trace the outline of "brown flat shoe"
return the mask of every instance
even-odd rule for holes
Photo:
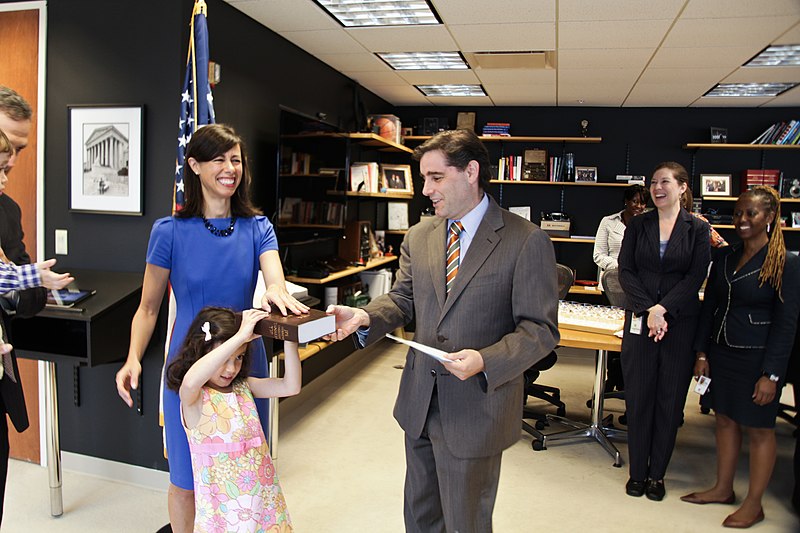
[[[749,528],[753,525],[764,520],[765,516],[762,508],[757,515],[751,520],[747,521],[740,521],[733,518],[733,515],[729,515],[722,523],[723,527],[732,528],[737,528],[744,529]]]
[[[729,497],[723,500],[704,500],[699,497],[695,491],[693,493],[683,496],[680,499],[685,502],[701,505],[710,504],[733,504],[735,501],[735,494],[733,491]]]

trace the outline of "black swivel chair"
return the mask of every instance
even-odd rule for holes
[[[557,407],[556,413],[558,417],[565,417],[565,405],[560,399],[560,392],[558,388],[540,384],[536,382],[541,372],[554,366],[557,360],[557,353],[553,351],[548,355],[524,372],[525,386],[523,404],[527,402],[528,395],[545,401]],[[546,414],[536,412],[528,406],[523,406],[523,419],[536,419],[535,428],[523,420],[523,429],[534,437],[534,443],[541,442],[541,430],[548,425],[548,418]],[[563,300],[567,295],[575,279],[573,271],[565,265],[557,264],[559,300]]]

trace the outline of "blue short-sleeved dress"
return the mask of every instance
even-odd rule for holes
[[[272,225],[265,216],[236,219],[234,232],[227,237],[215,236],[205,227],[201,217],[185,218],[168,217],[157,220],[152,227],[146,262],[170,270],[169,281],[177,303],[177,311],[166,364],[171,362],[184,340],[188,327],[196,315],[203,307],[212,305],[232,308],[237,311],[251,308],[253,295],[260,270],[259,257],[265,252],[278,249],[277,239]],[[165,388],[163,394],[165,431],[171,483],[183,489],[193,490],[191,459],[186,435],[181,422],[178,392]],[[263,343],[259,340],[254,342],[250,370],[251,376],[266,377],[268,369]],[[256,400],[262,426],[268,428],[268,400]],[[209,220],[216,228],[226,228],[230,223],[230,218]]]

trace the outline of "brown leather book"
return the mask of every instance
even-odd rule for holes
[[[298,315],[290,314],[284,317],[278,312],[274,312],[259,322],[253,330],[257,334],[279,340],[287,340],[302,343],[308,342],[335,332],[335,316],[327,315],[322,311],[311,308],[307,314]]]

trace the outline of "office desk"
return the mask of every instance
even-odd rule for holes
[[[610,442],[609,437],[624,437],[626,431],[603,426],[603,396],[608,354],[608,350],[619,351],[621,347],[621,339],[613,335],[592,333],[562,328],[558,328],[561,338],[559,346],[597,350],[597,357],[590,424],[575,422],[566,418],[548,415],[548,417],[572,428],[568,430],[545,435],[543,433],[541,439],[535,439],[532,444],[534,450],[545,449],[549,441],[563,440],[586,437],[596,440],[614,459],[614,467],[621,467],[621,456],[616,447]]]
[[[74,399],[79,404],[78,366],[91,366],[123,360],[127,356],[131,321],[139,303],[142,285],[142,275],[134,273],[108,272],[84,270],[70,270],[76,280],[69,288],[96,289],[96,294],[76,304],[74,310],[63,310],[46,308],[33,318],[15,320],[13,326],[13,343],[18,357],[44,361],[45,431],[47,462],[50,485],[51,516],[60,516],[63,512],[61,484],[61,464],[55,363],[68,363],[75,366]]]

